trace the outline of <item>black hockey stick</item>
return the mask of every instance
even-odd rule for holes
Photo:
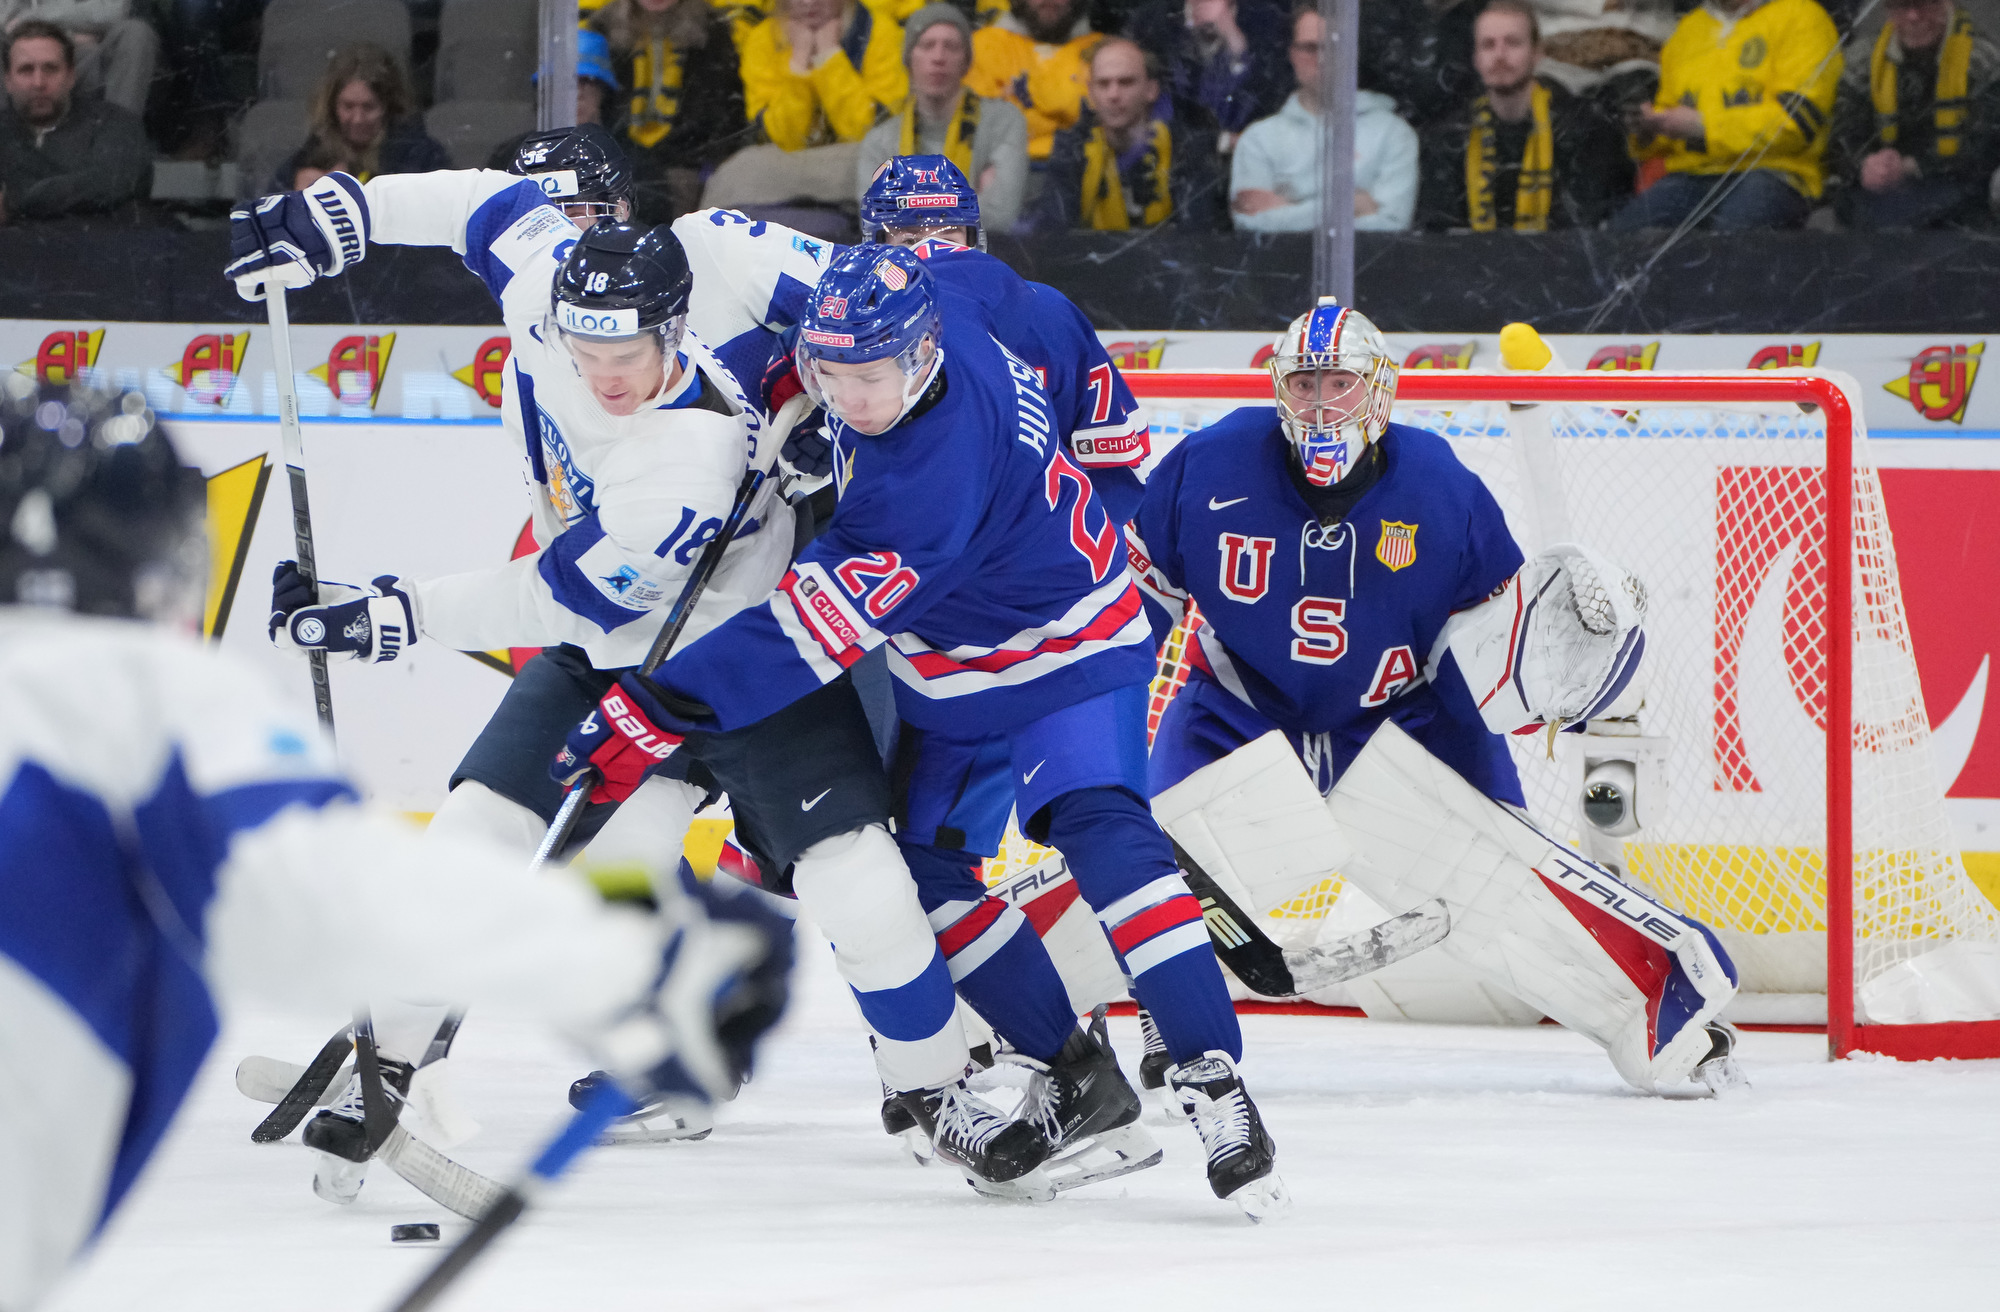
[[[1433,899],[1362,932],[1304,948],[1284,949],[1275,944],[1225,891],[1175,842],[1174,849],[1190,889],[1202,908],[1205,925],[1218,958],[1248,989],[1268,997],[1296,997],[1374,972],[1442,941],[1450,932],[1450,915],[1442,900]]]
[[[768,476],[764,470],[752,467],[745,475],[725,523],[715,537],[706,544],[655,641],[636,670],[643,676],[653,673],[667,659],[726,550],[746,518],[750,505]],[[593,769],[571,784],[529,867],[538,870],[558,852],[568,840],[598,779]]]
[[[292,503],[295,546],[299,576],[317,598],[317,568],[306,481],[302,433],[289,334],[287,291],[283,286],[268,280],[264,285],[267,314],[273,338],[280,410],[279,421]],[[318,721],[329,736],[335,732],[326,651],[315,649],[307,651]]]
[[[279,1141],[288,1136],[318,1103],[353,1049],[353,1028],[351,1024],[343,1027],[330,1038],[272,1110],[251,1132],[251,1142],[261,1144]]]

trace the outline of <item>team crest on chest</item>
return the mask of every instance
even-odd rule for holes
[[[1381,524],[1381,533],[1375,551],[1375,557],[1393,573],[1416,563],[1415,539],[1419,526],[1415,524],[1383,520]]]

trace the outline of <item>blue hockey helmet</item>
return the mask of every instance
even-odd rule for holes
[[[1347,475],[1371,443],[1380,440],[1391,418],[1399,371],[1381,334],[1365,315],[1324,296],[1313,309],[1295,319],[1275,343],[1269,366],[1282,429],[1295,450],[1306,479],[1317,486],[1330,486]]]
[[[910,245],[943,229],[960,228],[966,232],[966,245],[986,249],[981,226],[978,194],[962,171],[944,155],[891,156],[877,171],[860,203],[864,234],[869,241]]]
[[[873,245],[847,248],[836,255],[811,293],[800,326],[796,357],[801,380],[816,402],[859,431],[877,435],[901,420],[930,384],[942,362],[941,322],[931,273],[913,253],[901,247]],[[865,370],[850,367],[893,361],[895,370]]]
[[[529,135],[520,142],[508,172],[534,180],[547,197],[571,218],[592,222],[603,216],[621,220],[629,218],[635,180],[630,162],[614,137],[599,124],[584,124]]]

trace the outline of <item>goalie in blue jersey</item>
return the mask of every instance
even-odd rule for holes
[[[1581,728],[1625,691],[1644,656],[1644,587],[1589,548],[1561,544],[1526,562],[1492,496],[1438,435],[1390,421],[1398,370],[1367,318],[1328,299],[1293,322],[1270,360],[1277,407],[1243,407],[1169,452],[1152,475],[1129,535],[1132,565],[1162,636],[1194,601],[1202,618],[1188,642],[1189,679],[1159,725],[1150,760],[1154,813],[1183,850],[1191,882],[1213,906],[1218,950],[1255,990],[1280,996],[1301,993],[1283,958],[1255,928],[1255,919],[1335,872],[1406,921],[1439,900],[1452,921],[1439,950],[1606,1048],[1622,1078],[1649,1092],[1694,1076],[1716,1089],[1735,1080],[1732,1031],[1717,1018],[1737,987],[1729,958],[1708,928],[1665,908],[1531,825],[1503,734]]]
[[[556,768],[571,778],[588,762],[609,780],[638,778],[683,736],[753,723],[836,677],[870,650],[887,646],[902,726],[891,771],[898,788],[898,835],[958,991],[1044,1076],[1028,1111],[1044,1145],[1008,1126],[953,1125],[962,1099],[946,1088],[900,1091],[938,1149],[986,1191],[1048,1197],[1068,1155],[1112,1142],[1127,1170],[1158,1160],[1138,1122],[1140,1104],[1106,1047],[1078,1028],[1061,980],[1022,914],[987,893],[976,872],[1016,811],[1028,835],[1059,848],[1158,1025],[1174,1063],[1168,1077],[1205,1147],[1211,1188],[1258,1218],[1286,1205],[1270,1139],[1236,1069],[1241,1036],[1197,906],[1144,802],[1146,690],[1155,669],[1151,638],[1118,532],[1065,447],[1036,372],[1003,346],[975,304],[953,300],[943,315],[929,269],[909,250],[871,245],[839,253],[812,291],[800,329],[798,372],[829,414],[838,509],[765,605],[750,607],[676,655],[651,679],[622,679],[619,704],[580,725]],[[997,1188],[996,1151],[1017,1165],[1011,1189]]]

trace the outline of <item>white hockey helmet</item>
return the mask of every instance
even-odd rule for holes
[[[1311,311],[1297,318],[1278,339],[1268,363],[1283,431],[1296,450],[1306,479],[1318,486],[1331,486],[1351,471],[1370,443],[1380,439],[1389,423],[1399,371],[1380,332],[1364,314],[1324,296]]]

